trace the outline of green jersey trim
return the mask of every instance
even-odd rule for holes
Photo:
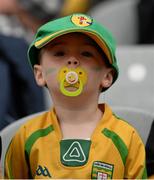
[[[144,167],[143,176],[142,174],[142,179],[147,179],[147,172],[146,167]]]
[[[38,138],[43,137],[47,135],[51,132],[53,131],[53,126],[51,126],[47,127],[48,128],[38,130],[33,133],[32,134],[27,140],[25,144],[25,151],[26,151],[29,156],[30,154],[30,152],[33,145],[36,141]]]
[[[29,138],[27,140],[25,144],[25,154],[27,163],[30,168],[29,155],[30,157],[30,152],[34,143],[41,137],[43,137],[47,135],[54,130],[53,126],[50,125],[50,126],[44,129],[40,129],[31,134]],[[32,178],[32,176],[31,172],[27,173],[30,175],[28,176]]]
[[[11,160],[9,163],[9,168],[8,166],[9,170],[9,177],[10,179],[14,179],[12,172]]]
[[[104,129],[103,129],[102,133],[107,137],[111,139],[114,144],[119,152],[122,159],[124,165],[125,165],[127,156],[128,154],[128,149],[127,147],[121,138],[114,132],[106,128]]]

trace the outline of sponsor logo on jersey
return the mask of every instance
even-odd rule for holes
[[[97,179],[101,180],[112,179],[113,172],[114,168],[114,165],[103,162],[97,161],[96,160],[93,164],[92,169],[92,175],[91,173],[92,179]]]
[[[85,164],[87,162],[89,154],[89,150],[91,142],[87,140],[62,140],[60,144],[61,146],[61,161],[63,165],[70,166],[81,166]]]
[[[47,167],[39,165],[38,166],[38,167],[36,171],[36,175],[40,176],[49,177],[51,178],[51,176],[47,168]]]
[[[81,162],[85,162],[86,160],[86,158],[82,148],[79,142],[75,141],[74,141],[66,152],[63,156],[63,160],[66,161],[72,161]]]

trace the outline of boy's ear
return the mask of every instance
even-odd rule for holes
[[[114,71],[112,68],[108,68],[110,69],[107,69],[106,73],[104,75],[102,80],[101,85],[104,90],[105,87],[105,89],[110,87],[112,84],[113,83]]]
[[[38,85],[41,86],[45,86],[46,84],[46,83],[43,73],[42,68],[43,67],[37,64],[35,65],[34,66],[34,73],[35,79]]]

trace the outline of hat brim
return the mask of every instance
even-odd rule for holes
[[[112,61],[113,57],[112,56],[111,58],[112,54],[106,43],[103,39],[103,37],[93,30],[93,32],[91,29],[91,31],[84,29],[76,29],[72,28],[74,29],[60,31],[44,37],[41,39],[35,42],[34,45],[37,49],[39,49],[43,47],[53,40],[58,37],[69,33],[78,32],[83,33],[90,37],[91,38],[99,45],[106,55],[111,65],[113,63]]]

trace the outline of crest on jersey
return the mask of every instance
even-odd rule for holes
[[[79,14],[75,14],[71,17],[71,21],[77,26],[85,27],[91,25],[93,20],[91,20],[93,19],[85,15]]]
[[[110,164],[98,161],[95,161],[93,164],[92,169],[92,173],[91,175],[92,179],[97,179],[101,180],[112,179],[112,178],[114,167],[112,164]]]

